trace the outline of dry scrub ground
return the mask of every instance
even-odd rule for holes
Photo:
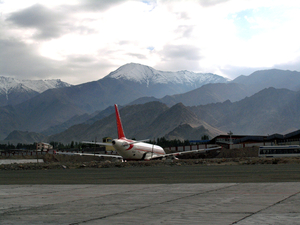
[[[300,157],[272,158],[258,158],[258,147],[249,147],[251,148],[235,149],[223,149],[219,154],[213,158],[211,154],[192,154],[188,156],[181,157],[181,159],[177,160],[165,159],[167,160],[141,161],[120,162],[120,160],[103,158],[99,157],[89,156],[54,155],[50,154],[43,156],[44,163],[34,163],[12,164],[0,165],[0,170],[28,170],[67,169],[90,168],[108,168],[119,167],[117,168],[126,167],[146,167],[150,166],[154,167],[161,166],[171,166],[194,165],[244,165],[267,164],[300,164]],[[14,159],[22,157],[16,157],[15,155]]]

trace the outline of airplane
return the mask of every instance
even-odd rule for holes
[[[202,149],[187,151],[166,154],[163,148],[157,145],[146,143],[144,142],[150,139],[137,141],[135,140],[127,139],[124,132],[117,104],[114,105],[115,109],[116,119],[117,125],[118,137],[117,139],[113,139],[111,143],[94,142],[90,142],[84,141],[82,143],[102,145],[112,145],[119,155],[98,154],[78,153],[68,153],[56,152],[56,154],[88,155],[92,156],[107,157],[118,158],[124,161],[130,161],[134,160],[138,161],[143,160],[149,161],[149,160],[169,158],[179,159],[175,157],[182,154],[195,153],[203,153],[214,150],[220,151],[221,147],[207,148],[209,149]]]

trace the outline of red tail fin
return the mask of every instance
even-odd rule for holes
[[[116,119],[117,123],[118,135],[118,139],[125,138],[125,136],[122,125],[121,120],[118,109],[118,107],[115,103],[114,107],[115,106]]]

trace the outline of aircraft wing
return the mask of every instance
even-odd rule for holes
[[[146,142],[150,141],[150,139],[145,139],[143,140],[139,140],[131,142],[129,143],[131,144],[135,143]]]
[[[123,157],[119,155],[115,155],[101,154],[84,153],[78,153],[62,152],[56,152],[55,154],[71,155],[87,156],[91,156],[104,157],[113,158],[117,158],[122,159]]]
[[[112,146],[112,143],[108,143],[98,142],[94,142],[82,141],[81,143],[87,144],[91,144],[102,145]]]
[[[112,143],[106,143],[100,142],[96,142],[82,141],[81,143],[87,144],[91,144],[102,145],[112,146]],[[146,142],[150,140],[151,139],[145,139],[143,140],[133,141],[129,143],[132,144],[142,142]]]
[[[222,147],[218,147],[220,146],[211,148],[204,149],[200,149],[187,151],[183,151],[179,152],[166,154],[162,156],[159,156],[151,158],[152,159],[166,158],[171,156],[175,157],[179,155],[187,154],[192,153],[204,153],[215,150],[221,150]]]

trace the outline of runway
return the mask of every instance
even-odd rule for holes
[[[0,224],[121,224],[239,224],[300,224],[300,182],[286,182],[284,183],[203,183],[151,184],[115,184],[107,185],[97,184],[83,185],[79,184],[69,185],[0,185]]]

